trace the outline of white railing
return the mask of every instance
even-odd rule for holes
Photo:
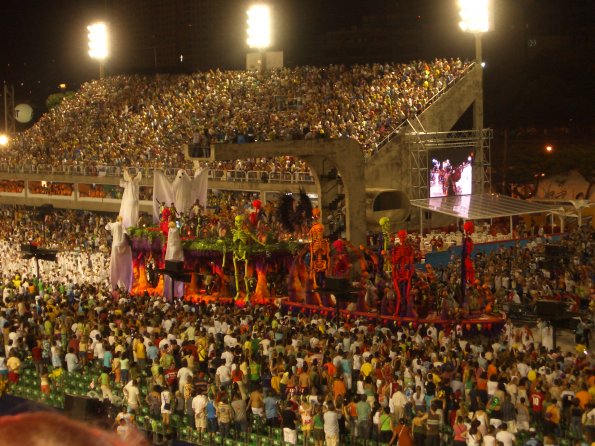
[[[7,163],[0,163],[0,173],[10,173],[23,174],[76,176],[99,177],[122,177],[123,168],[116,166],[81,166],[23,165],[14,165]],[[232,182],[282,183],[301,184],[314,184],[314,178],[310,172],[280,172],[231,170],[215,169],[209,169],[208,178],[215,181]],[[152,179],[154,168],[128,168],[129,174],[134,175],[141,170],[144,179]],[[160,169],[170,178],[176,175],[180,168]],[[191,170],[186,169],[189,175],[194,175]]]

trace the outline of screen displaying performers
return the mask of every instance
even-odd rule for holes
[[[430,197],[439,197],[459,195],[468,195],[472,193],[472,169],[474,153],[471,149],[446,149],[430,152],[431,163],[429,167],[429,181]]]

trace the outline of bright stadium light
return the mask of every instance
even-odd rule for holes
[[[247,22],[248,26],[247,33],[248,34],[247,43],[249,47],[261,50],[268,48],[271,42],[271,33],[270,29],[271,25],[270,10],[268,6],[260,4],[250,6],[247,12],[248,18]]]
[[[462,31],[473,34],[475,41],[475,63],[480,66],[479,81],[478,88],[480,92],[473,104],[473,126],[475,130],[482,131],[484,119],[483,114],[483,70],[485,66],[482,57],[482,35],[492,29],[492,19],[490,9],[491,0],[458,0],[460,22],[459,20],[459,26]],[[478,151],[476,160],[479,165],[483,165],[484,160],[483,153],[483,149]],[[482,185],[479,192],[482,193],[483,185],[482,181],[476,179],[476,182]],[[478,168],[475,172],[481,172]]]
[[[254,4],[247,11],[248,20],[247,21],[248,26],[247,33],[247,43],[250,48],[258,49],[259,54],[259,60],[261,73],[266,70],[266,49],[271,45],[271,23],[270,10],[268,6],[263,4]]]
[[[100,71],[100,78],[102,78],[104,74],[104,61],[109,57],[109,41],[107,25],[103,22],[98,22],[88,26],[88,43],[89,49],[88,53],[91,58],[98,60]]]
[[[490,4],[489,0],[458,0],[460,21],[459,26],[463,32],[478,33],[483,33],[490,30]]]
[[[0,134],[0,147],[6,147],[9,143],[9,139],[8,135],[4,134]]]
[[[478,64],[482,64],[482,68],[484,67],[482,57],[482,47],[481,42],[482,34],[492,29],[491,23],[490,0],[458,0],[460,21],[459,26],[461,30],[475,35],[476,51],[475,57]]]

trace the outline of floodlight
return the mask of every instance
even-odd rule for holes
[[[460,21],[459,26],[463,32],[478,33],[483,33],[490,30],[490,0],[458,0]]]
[[[248,26],[247,34],[248,34],[247,43],[250,48],[264,49],[270,46],[271,40],[270,29],[271,25],[270,10],[268,6],[262,4],[258,4],[250,7],[247,12],[248,18],[247,22]]]
[[[106,23],[101,22],[90,24],[87,28],[88,29],[89,49],[88,53],[90,57],[101,61],[106,59],[109,55],[108,31]]]
[[[0,146],[3,147],[7,146],[9,142],[9,139],[8,135],[4,134],[0,134]]]

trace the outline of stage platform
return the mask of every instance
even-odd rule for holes
[[[339,311],[343,318],[362,318],[367,320],[385,325],[391,324],[399,326],[408,325],[414,327],[424,324],[434,325],[441,328],[450,327],[461,324],[464,330],[477,332],[486,330],[501,329],[507,318],[505,314],[477,315],[467,318],[463,318],[459,320],[449,319],[442,319],[438,317],[417,318],[388,315],[381,315],[375,312],[371,312],[349,311],[341,308]],[[336,316],[336,308],[305,304],[283,299],[281,305],[285,311],[295,313],[319,314],[333,318]]]
[[[439,327],[451,327],[461,324],[464,330],[476,332],[497,329],[501,329],[507,318],[505,313],[495,314],[480,314],[458,320],[448,319],[432,316],[424,318],[402,317],[390,315],[381,315],[375,312],[348,311],[344,309],[339,309],[342,318],[360,318],[384,325],[392,324],[398,326],[407,325],[415,327],[424,324],[430,324]],[[287,297],[274,297],[263,299],[250,299],[249,305],[265,305],[277,307],[287,313],[319,314],[331,318],[336,317],[337,308],[308,304],[292,301]],[[222,297],[210,295],[198,295],[183,298],[188,302],[196,304],[204,303],[209,304],[215,303],[223,305],[235,305],[242,308],[249,304],[244,298],[236,299],[229,297]]]

